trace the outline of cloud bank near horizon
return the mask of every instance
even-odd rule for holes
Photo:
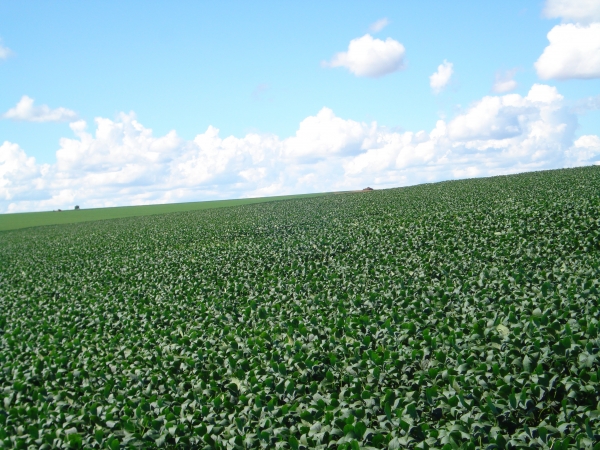
[[[88,124],[81,120],[69,123],[74,137],[61,139],[54,164],[38,164],[17,143],[5,142],[0,145],[0,212],[34,211],[71,208],[76,204],[86,208],[124,205],[164,203],[360,189],[369,186],[379,188],[402,186],[448,179],[495,175],[599,163],[600,159],[600,137],[588,134],[575,140],[577,116],[569,110],[555,87],[535,83],[526,96],[511,94],[483,97],[450,121],[438,120],[433,130],[395,132],[381,126],[337,117],[331,109],[323,108],[315,115],[304,119],[293,136],[284,139],[272,134],[250,133],[243,137],[221,137],[217,128],[211,126],[192,140],[181,139],[174,130],[158,138],[138,121],[133,113],[120,115],[117,119],[96,118],[94,133],[88,131]]]

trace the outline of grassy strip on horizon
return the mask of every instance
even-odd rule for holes
[[[101,220],[162,214],[189,211],[237,206],[276,201],[323,196],[331,193],[314,193],[310,194],[304,194],[254,198],[235,199],[180,203],[147,205],[127,206],[99,208],[72,210],[52,211],[0,214],[0,231],[5,231],[38,226],[67,224]]]

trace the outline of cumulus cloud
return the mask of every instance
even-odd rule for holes
[[[600,77],[600,22],[587,25],[578,24],[563,24],[553,27],[548,34],[549,45],[544,50],[542,54],[534,64],[538,75],[542,79],[567,79],[576,78],[587,79]]]
[[[448,84],[453,73],[453,64],[445,60],[444,60],[442,64],[438,66],[438,70],[430,76],[430,87],[432,88],[433,92],[437,94],[441,92],[446,86]]]
[[[535,143],[537,139],[541,137],[546,141],[548,146],[559,144],[563,146],[570,144],[577,123],[575,116],[569,114],[563,104],[563,97],[557,92],[556,88],[536,83],[525,97],[515,94],[510,94],[502,96],[487,96],[475,103],[464,113],[459,115],[448,123],[447,134],[453,142],[465,142],[468,148],[475,148],[479,150],[511,148],[516,149],[515,143],[519,141],[521,145]],[[551,153],[545,152],[543,148],[538,148],[538,155]],[[522,140],[524,134],[528,134],[530,141]]]
[[[283,154],[286,158],[306,160],[324,159],[333,156],[356,154],[362,151],[365,137],[368,133],[369,128],[368,124],[337,118],[330,108],[324,108],[315,116],[310,116],[301,122],[295,136],[286,139],[283,146]],[[372,127],[377,127],[373,123]]]
[[[46,105],[34,106],[34,100],[26,95],[24,95],[14,108],[9,109],[2,117],[6,119],[35,122],[57,122],[70,121],[76,119],[77,115],[74,111],[61,107],[60,108],[52,109]]]
[[[16,144],[5,141],[0,147],[0,206],[6,206],[2,204],[16,200],[21,201],[33,200],[48,194],[44,192],[44,176],[48,168],[48,165],[37,165],[35,159],[26,155],[25,151]],[[6,208],[0,207],[0,210],[5,209],[1,212],[6,212]]]
[[[71,123],[72,137],[60,139],[55,164],[40,165],[15,143],[5,142],[0,146],[0,212],[9,212],[73,208],[75,204],[90,207],[177,202],[359,189],[365,186],[391,187],[456,178],[494,175],[596,163],[600,158],[600,137],[592,134],[575,138],[577,118],[565,105],[564,99],[554,87],[536,83],[525,96],[510,94],[484,97],[450,120],[439,120],[430,131],[392,131],[373,122],[367,123],[340,118],[327,108],[303,120],[293,136],[283,138],[270,134],[250,133],[243,137],[221,137],[218,129],[211,126],[191,140],[181,139],[174,130],[160,137],[140,123],[133,114],[122,114],[116,119],[97,118],[92,127],[81,120]]]
[[[338,53],[334,56],[330,62],[322,62],[323,66],[328,67],[344,67],[356,76],[363,77],[380,77],[404,68],[404,62],[405,48],[400,42],[388,37],[385,41],[373,38],[369,33],[361,37],[351,40],[347,51]]]
[[[600,164],[600,137],[595,135],[584,135],[577,139],[567,153],[568,163],[573,166],[589,165],[591,163]]]
[[[597,0],[547,0],[543,12],[544,16],[550,18],[560,18],[564,21],[570,21],[582,23],[600,22],[600,2]]]
[[[390,23],[388,19],[387,18],[383,18],[378,20],[371,24],[369,28],[371,32],[375,33],[379,32],[385,28]]]
[[[500,72],[496,73],[495,81],[493,86],[492,91],[496,93],[504,93],[509,92],[513,90],[517,87],[517,82],[513,79],[516,73],[516,69],[514,69],[504,72]]]
[[[552,28],[547,36],[549,43],[534,65],[538,75],[542,79],[587,79],[600,77],[600,0],[547,0],[543,13],[547,18],[561,18],[563,23]]]

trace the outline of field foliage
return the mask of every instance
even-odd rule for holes
[[[425,185],[408,188],[267,203],[237,207],[0,232],[0,444],[7,448],[292,448],[441,448],[600,448],[599,326],[600,252],[600,168],[594,167]]]

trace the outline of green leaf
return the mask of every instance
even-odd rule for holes
[[[118,450],[120,447],[120,443],[118,439],[117,438],[113,438],[109,441],[108,446],[109,446],[111,450]]]
[[[311,412],[306,410],[302,412],[300,416],[302,420],[309,422],[312,422],[313,420],[313,416]]]
[[[77,448],[81,447],[82,443],[82,436],[78,433],[72,433],[67,435],[70,446],[73,447]]]
[[[435,353],[435,356],[438,362],[442,363],[442,364],[446,362],[447,356],[445,352],[439,351]]]
[[[361,420],[354,425],[354,431],[358,438],[361,439],[362,439],[367,429],[367,427]]]
[[[388,404],[390,403],[385,403],[384,406],[384,411],[389,421],[390,420],[391,422],[392,418],[392,413],[391,406]]]
[[[287,376],[287,372],[286,365],[284,363],[280,363],[278,366],[279,373],[280,373],[285,376],[286,374]]]
[[[417,419],[417,416],[416,407],[415,403],[410,403],[412,404],[407,405],[406,410],[407,412],[413,419]]]
[[[518,402],[515,394],[514,391],[509,395],[509,403],[511,407],[511,408],[516,409],[518,404]]]
[[[104,438],[104,432],[101,428],[95,430],[95,434],[94,435],[96,440],[98,444],[101,444]]]

